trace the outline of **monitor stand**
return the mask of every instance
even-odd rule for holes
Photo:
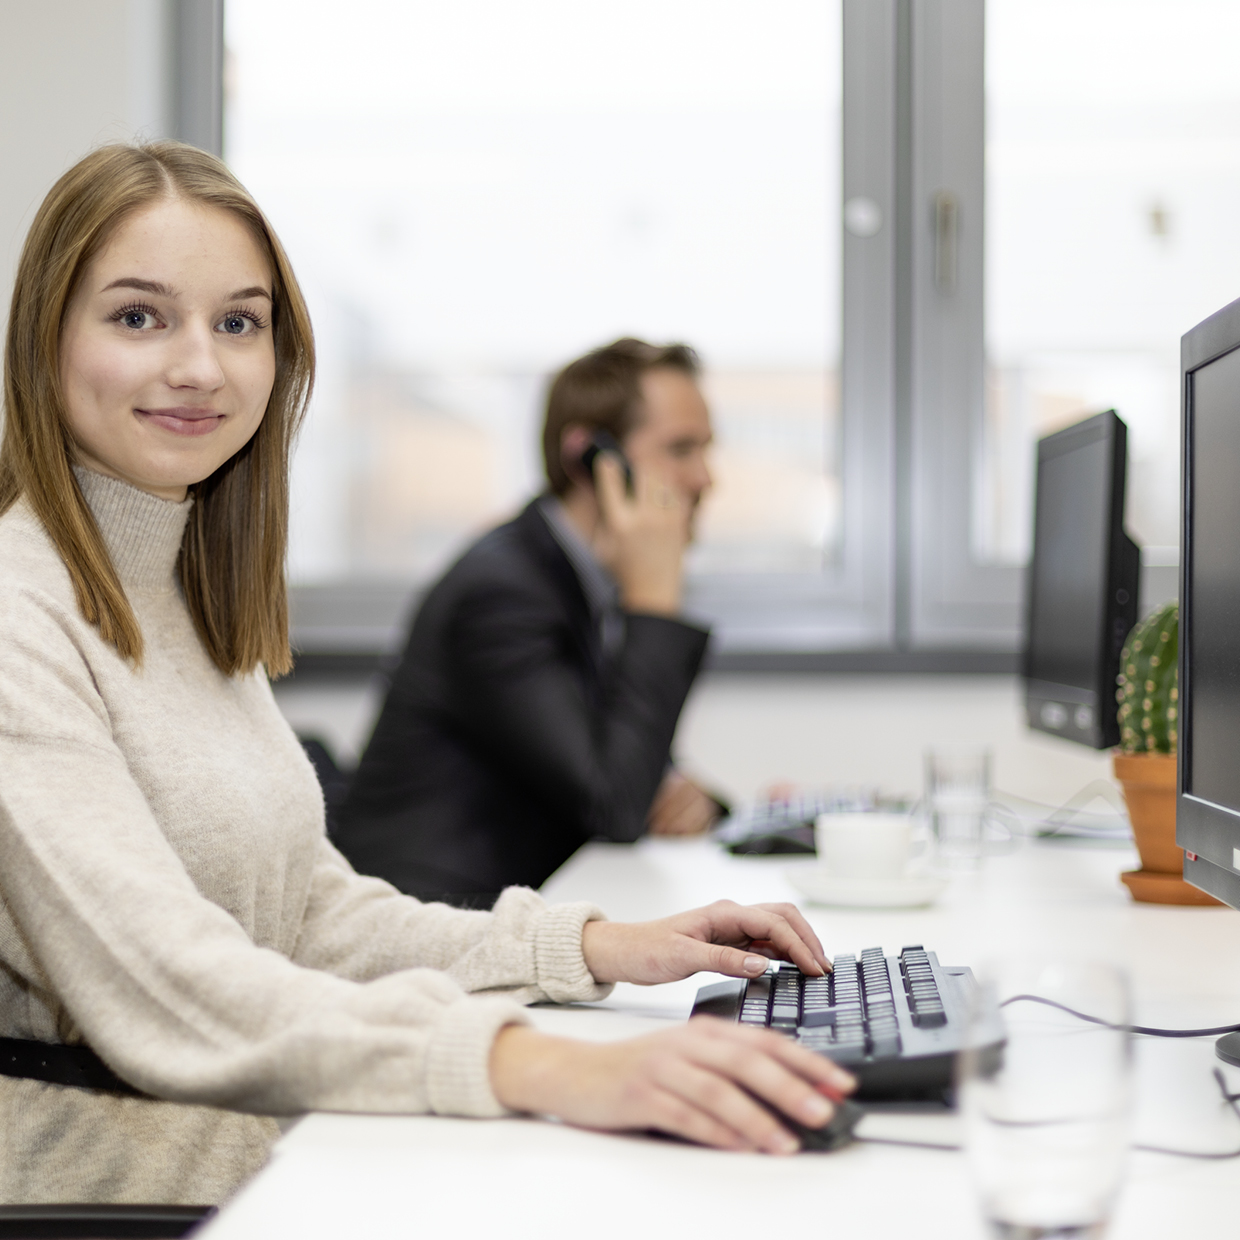
[[[1218,1039],[1215,1044],[1216,1055],[1225,1062],[1231,1065],[1240,1067],[1240,1032],[1228,1034]]]

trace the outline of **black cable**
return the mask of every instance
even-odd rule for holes
[[[1053,1007],[1084,1021],[1107,1028],[1151,1037],[1184,1038],[1217,1036],[1240,1031],[1240,1025],[1234,1025],[1202,1029],[1167,1029],[1135,1025],[1118,1025],[1081,1012],[1058,1002],[1033,994],[1019,994],[1006,999],[998,1006],[1003,1007],[1018,1001],[1031,1001]],[[1200,1152],[1140,1144],[1134,1144],[1132,1148],[1140,1151],[1179,1157],[1218,1161],[1240,1158],[1240,1147],[1233,1151],[1215,1152]],[[1217,1065],[1212,1072],[1224,1101],[1240,1119],[1240,1109],[1237,1105],[1240,1095],[1229,1093],[1225,1079]]]
[[[1030,1001],[1056,1008],[1082,1020],[1111,1029],[1148,1036],[1175,1038],[1187,1038],[1217,1036],[1240,1031],[1240,1024],[1204,1029],[1166,1029],[1136,1025],[1118,1025],[1097,1017],[1083,1013],[1056,1001],[1032,994],[1018,994],[1003,1001],[999,1006],[1004,1007],[1019,1001]]]
[[[1240,1157],[1240,1148],[1226,1152],[1207,1152],[1187,1151],[1155,1146],[1135,1145],[1131,1148],[1142,1151],[1180,1157],[1214,1161],[1228,1160]],[[1225,1079],[1220,1069],[1215,1066],[1213,1074],[1224,1100],[1240,1119],[1240,1108],[1236,1105],[1240,1095],[1229,1093]]]
[[[1134,1143],[1129,1148],[1137,1151],[1169,1156],[1210,1161],[1222,1161],[1240,1158],[1240,1147],[1231,1151],[1194,1151]],[[954,1152],[963,1150],[962,1145],[900,1139],[858,1136],[859,1142]],[[1240,1119],[1240,1093],[1230,1093],[1221,1069],[1214,1067],[1213,1075],[1224,1101]],[[1061,1005],[1035,996],[1015,996],[1010,1002],[1020,999],[1031,999],[1059,1007],[1075,1016],[1114,1028],[1127,1029],[1127,1026],[1114,1026],[1098,1019],[1085,1016]],[[1179,1031],[1174,1031],[1170,1036],[1182,1036]]]

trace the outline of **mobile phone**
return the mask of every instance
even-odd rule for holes
[[[620,461],[624,475],[626,491],[631,497],[634,493],[634,478],[632,468],[619,443],[611,433],[605,430],[601,430],[595,433],[581,456],[581,464],[592,481],[594,476],[594,464],[599,454],[605,452],[615,455]]]

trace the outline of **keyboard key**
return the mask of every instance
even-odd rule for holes
[[[801,1027],[809,1029],[824,1028],[831,1028],[836,1025],[837,1013],[835,1009],[826,1009],[806,1010],[802,1016]]]
[[[901,1048],[901,1044],[898,1033],[892,1033],[873,1036],[871,1053],[874,1058],[887,1058],[899,1055]]]
[[[830,1056],[834,1049],[833,1042],[829,1034],[818,1030],[810,1030],[806,1031],[798,1031],[797,1041],[807,1049]]]

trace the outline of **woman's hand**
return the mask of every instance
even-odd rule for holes
[[[797,908],[790,904],[743,906],[727,900],[670,917],[642,923],[587,922],[583,930],[582,945],[585,964],[599,983],[625,982],[656,984],[679,980],[702,970],[746,978],[762,974],[771,958],[792,961],[808,976],[821,976],[831,967],[818,938]]]
[[[793,1153],[799,1142],[757,1098],[811,1128],[823,1127],[834,1113],[829,1099],[838,1101],[856,1085],[852,1077],[828,1060],[769,1030],[752,1029],[709,1017],[697,1017],[682,1027],[615,1043],[587,1043],[552,1037],[523,1026],[509,1026],[499,1032],[489,1061],[492,1086],[501,1103],[513,1110],[553,1115],[573,1124],[598,1129],[654,1129],[724,1149]]]

